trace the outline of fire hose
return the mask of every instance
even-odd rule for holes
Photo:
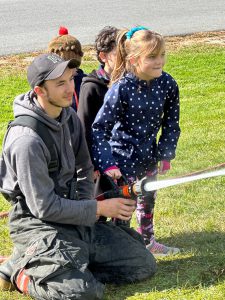
[[[121,197],[136,200],[140,196],[146,196],[149,192],[181,184],[198,180],[210,178],[220,176],[225,176],[225,163],[203,170],[180,176],[175,178],[164,180],[152,181],[146,177],[142,179],[131,184],[126,184],[126,181],[123,177],[123,184],[119,185],[115,184],[112,179],[111,182],[112,189],[101,194],[95,198],[99,201],[105,200],[111,198]],[[0,218],[8,217],[8,212],[0,212]]]
[[[97,201],[105,200],[111,198],[115,198],[119,197],[131,199],[136,200],[140,196],[146,196],[150,193],[157,190],[181,184],[198,180],[216,177],[225,175],[225,167],[224,169],[208,172],[200,171],[190,174],[185,175],[187,176],[182,176],[175,178],[164,180],[152,181],[150,177],[145,177],[140,180],[136,181],[131,184],[126,184],[120,185],[115,184],[111,179],[112,189],[101,194],[96,197]],[[124,226],[127,223],[123,221]],[[214,167],[215,169],[218,167]]]

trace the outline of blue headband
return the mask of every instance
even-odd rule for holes
[[[126,35],[127,39],[131,39],[134,33],[141,30],[150,30],[148,28],[141,26],[137,27],[136,27],[129,29],[131,30],[127,32]]]

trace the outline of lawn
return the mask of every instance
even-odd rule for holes
[[[155,210],[155,232],[158,241],[169,245],[173,245],[183,249],[182,253],[174,257],[158,259],[158,271],[152,279],[143,282],[122,286],[107,285],[104,300],[190,300],[220,300],[225,299],[225,207],[224,203],[225,195],[225,177],[218,177],[163,189],[159,191]],[[182,131],[178,146],[176,159],[172,163],[172,169],[168,177],[181,175],[214,166],[224,162],[225,152],[225,70],[224,61],[225,49],[222,45],[200,43],[192,45],[188,45],[169,51],[165,70],[171,74],[177,81],[180,87],[181,117],[180,123]],[[18,68],[14,65],[1,68],[0,73],[1,86],[0,95],[1,102],[0,141],[1,146],[8,120],[12,119],[12,103],[14,96],[27,90],[28,86],[26,82],[25,67]],[[0,254],[9,254],[12,246],[8,233],[7,219],[0,220]],[[29,298],[16,293],[0,292],[0,300],[20,300]],[[83,69],[88,72],[97,65],[87,57],[83,64]],[[7,210],[11,206],[0,196],[0,211]],[[17,56],[17,61],[25,61],[25,55]],[[136,227],[134,219],[132,225]]]

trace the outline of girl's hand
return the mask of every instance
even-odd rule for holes
[[[104,173],[110,177],[112,177],[114,179],[119,179],[122,175],[119,168],[115,166],[116,167],[111,167],[105,170]]]
[[[99,176],[100,178],[100,173],[97,169],[95,172],[94,170],[93,176],[95,182]]]
[[[159,167],[159,173],[160,175],[164,175],[170,170],[171,166],[170,162],[165,160],[161,161],[160,160]]]

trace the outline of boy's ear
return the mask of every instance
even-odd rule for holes
[[[99,53],[99,59],[100,57],[101,61],[105,63],[106,61],[106,53],[102,52]]]

